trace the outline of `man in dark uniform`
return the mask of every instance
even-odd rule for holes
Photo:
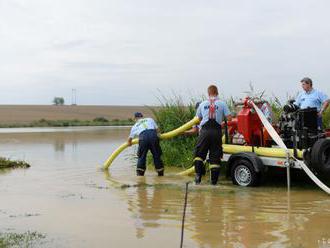
[[[146,168],[146,157],[149,150],[150,150],[153,156],[154,164],[159,177],[164,175],[164,167],[161,158],[162,151],[159,143],[159,139],[157,131],[158,131],[158,126],[152,118],[143,118],[143,114],[137,111],[134,115],[136,122],[132,128],[127,142],[130,147],[132,144],[132,140],[135,136],[139,136],[138,158],[137,167],[137,176],[143,176],[145,172]]]
[[[231,119],[231,115],[228,107],[226,103],[218,99],[218,88],[214,85],[210,85],[208,88],[208,93],[209,99],[202,102],[199,106],[196,113],[197,117],[201,120],[200,127],[200,131],[197,143],[195,150],[195,154],[194,163],[196,176],[195,181],[196,184],[200,184],[202,177],[205,173],[205,167],[204,162],[206,158],[208,152],[209,152],[209,156],[211,179],[211,184],[216,185],[218,180],[222,155],[222,137],[221,124],[225,117],[229,122]]]

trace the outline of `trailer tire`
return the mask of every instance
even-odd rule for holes
[[[233,184],[241,186],[249,187],[250,186],[257,186],[260,180],[260,174],[256,172],[251,162],[246,159],[238,159],[234,161],[232,166],[231,167],[231,177]]]
[[[330,140],[328,139],[318,139],[314,144],[312,148],[311,155],[311,162],[312,166],[316,169],[316,171],[322,175],[326,176],[330,176]]]

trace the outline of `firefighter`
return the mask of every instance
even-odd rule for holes
[[[158,126],[152,118],[143,118],[143,114],[137,111],[134,115],[136,122],[131,129],[129,137],[127,142],[130,147],[132,144],[132,140],[135,136],[139,136],[139,143],[137,155],[138,156],[137,167],[136,171],[138,176],[144,176],[146,168],[146,157],[149,150],[151,151],[155,167],[159,177],[164,175],[164,167],[161,158],[162,151],[159,142],[158,131]]]
[[[294,104],[300,108],[301,109],[313,108],[317,108],[318,113],[318,117],[317,124],[319,129],[322,129],[322,115],[325,111],[329,105],[330,101],[329,97],[324,93],[318,90],[313,88],[313,82],[310,78],[306,77],[300,81],[303,89],[303,92],[300,93],[295,100]]]
[[[209,99],[202,102],[199,106],[196,114],[200,121],[200,130],[195,151],[194,165],[196,174],[195,181],[196,184],[200,184],[202,177],[205,173],[205,166],[204,162],[206,158],[208,151],[209,153],[209,157],[211,180],[211,185],[216,185],[218,180],[220,169],[221,159],[223,154],[222,149],[222,137],[221,124],[225,117],[229,122],[231,119],[231,114],[228,107],[226,103],[218,99],[218,88],[214,85],[210,85],[208,88],[208,95]]]

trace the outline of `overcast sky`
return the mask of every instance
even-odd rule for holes
[[[293,95],[301,90],[299,82],[302,77],[309,76],[314,80],[314,86],[330,95],[330,0],[301,0],[297,1],[277,0],[244,0],[238,1],[216,0],[87,0],[0,0],[0,104],[50,104],[55,95],[65,97],[66,103],[71,104],[72,89],[77,89],[77,104],[128,105],[149,105],[157,103],[157,96],[162,94],[170,97],[173,92],[186,98],[199,96],[205,93],[207,86],[214,81],[225,96],[243,96],[242,92],[249,89],[249,82],[252,81],[255,88],[266,91],[267,96],[275,94],[283,99],[289,94]]]

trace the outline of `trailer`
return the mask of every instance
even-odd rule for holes
[[[224,146],[224,155],[222,160],[227,163],[227,175],[231,177],[233,183],[242,186],[258,186],[268,166],[274,167],[302,169],[302,161],[315,174],[330,178],[330,134],[329,130],[323,130],[317,127],[317,112],[315,108],[306,109],[300,110],[291,102],[284,106],[282,114],[278,123],[272,125],[283,141],[287,148],[291,148],[291,156],[278,156],[277,158],[275,153],[279,147],[274,145],[274,143],[255,110],[254,106],[258,105],[261,106],[266,103],[259,99],[255,99],[245,98],[242,102],[236,103],[236,106],[242,106],[242,108],[238,113],[236,118],[229,122],[222,124],[225,131]],[[273,152],[263,155],[254,151],[261,147],[268,147]],[[233,149],[225,148],[228,143],[240,146],[233,153]],[[251,147],[251,151],[245,152],[247,146]]]

